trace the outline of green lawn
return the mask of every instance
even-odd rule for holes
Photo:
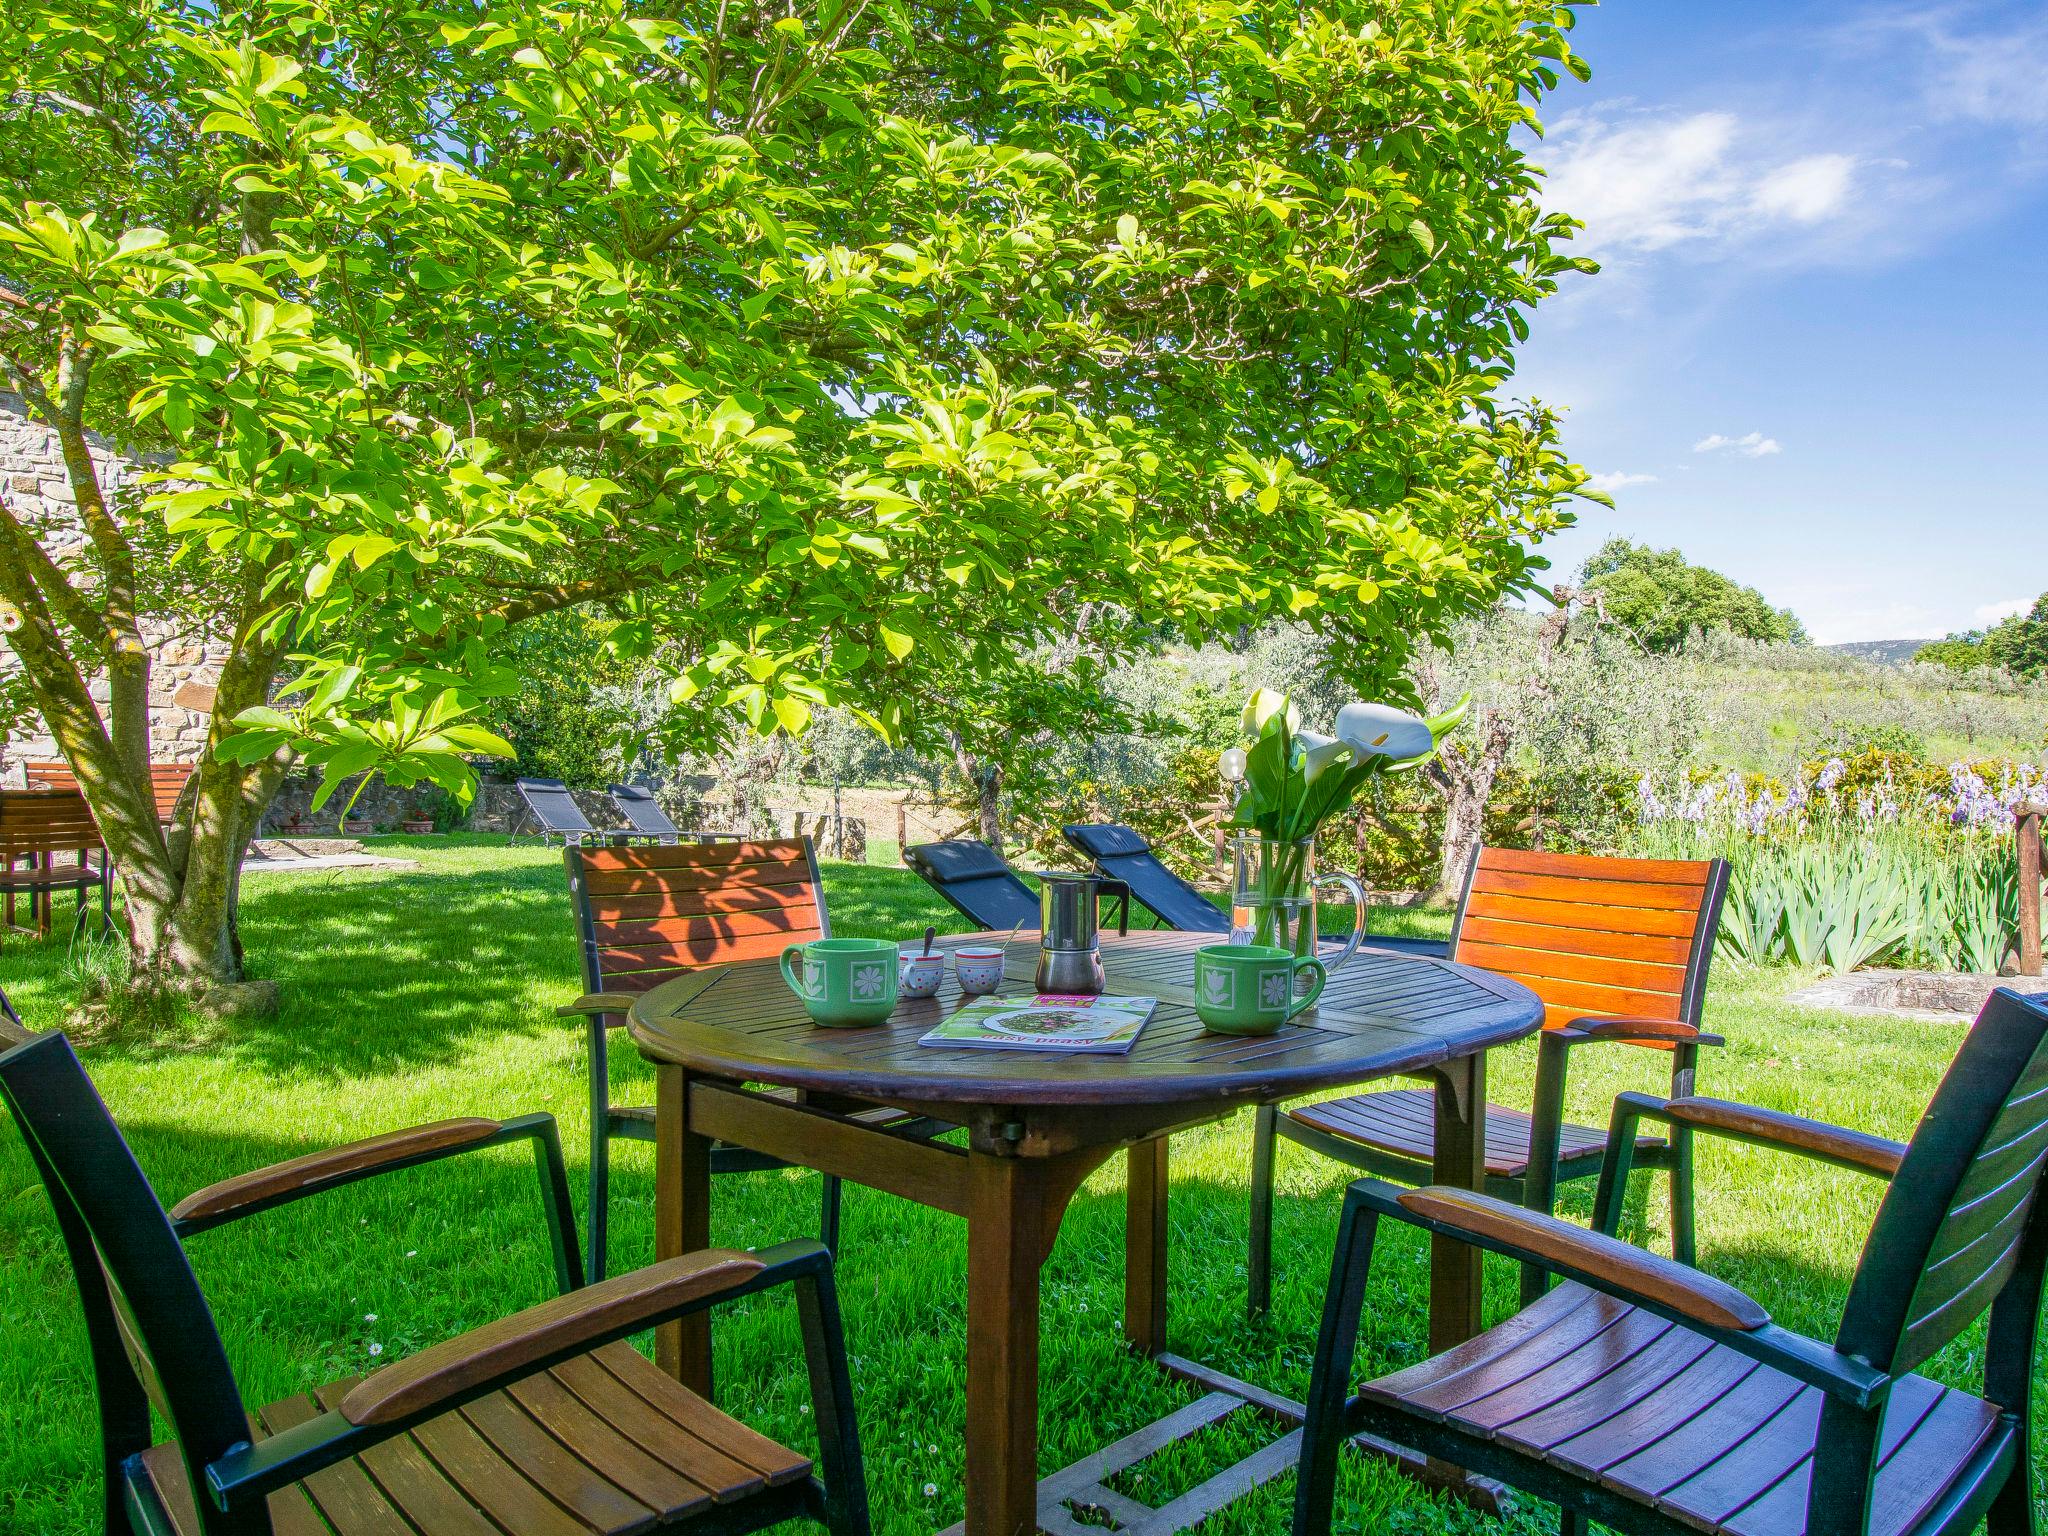
[[[483,839],[388,839],[379,847],[419,858],[417,871],[252,877],[243,924],[252,966],[284,983],[281,1015],[215,1036],[101,1044],[87,1054],[95,1078],[166,1200],[237,1171],[325,1144],[436,1117],[549,1109],[562,1120],[575,1180],[586,1136],[578,1037],[551,1014],[581,988],[558,854]],[[193,1254],[247,1395],[263,1402],[391,1359],[544,1296],[549,1272],[525,1153],[507,1150],[358,1186],[194,1240]],[[964,1230],[958,1222],[869,1191],[849,1190],[840,1273],[878,1530],[926,1533],[960,1517]],[[1172,1347],[1298,1397],[1305,1388],[1343,1171],[1285,1147],[1278,1181],[1276,1310],[1267,1326],[1242,1319],[1249,1116],[1174,1141]],[[81,1324],[51,1216],[13,1131],[0,1129],[0,1532],[87,1533],[97,1508],[94,1412]],[[1797,1011],[1778,1002],[1790,978],[1723,973],[1710,998],[1710,1023],[1731,1042],[1703,1071],[1703,1090],[1905,1136],[1960,1038],[1960,1028]],[[1703,1253],[1710,1268],[1756,1295],[1788,1326],[1829,1333],[1879,1190],[1874,1183],[1755,1150],[1708,1144],[1701,1155]],[[1121,1161],[1093,1177],[1076,1200],[1046,1271],[1041,1456],[1050,1472],[1183,1402],[1191,1395],[1121,1349]],[[718,1367],[724,1404],[772,1435],[803,1445],[809,1433],[792,1311],[785,1301],[754,1299],[719,1314]],[[877,866],[825,866],[836,931],[893,936],[959,924],[910,874]],[[714,1240],[748,1246],[816,1230],[816,1177],[790,1171],[718,1180]],[[1416,1359],[1427,1289],[1420,1241],[1398,1231],[1388,1236],[1368,1318],[1367,1362],[1384,1367]],[[1352,1458],[1339,1506],[1347,1527],[1396,1532],[1479,1531],[1488,1522]],[[0,975],[31,1027],[56,1019],[90,960],[10,934],[0,955]],[[1575,1116],[1599,1122],[1618,1087],[1654,1087],[1660,1057],[1614,1047],[1582,1055],[1571,1090]],[[651,1253],[651,1148],[624,1144],[617,1154],[614,1262]],[[1127,1490],[1154,1504],[1264,1432],[1224,1426],[1185,1452],[1144,1465]],[[1285,1478],[1208,1528],[1243,1533],[1282,1530],[1293,1484]],[[1497,1056],[1495,1098],[1526,1103],[1534,1052],[1526,1046]],[[1975,1384],[1982,1333],[1961,1339],[1934,1366],[1944,1380]],[[1513,1274],[1502,1264],[1488,1274],[1494,1316],[1512,1307]],[[1661,1246],[1665,1213],[1644,1179],[1636,1206]],[[630,1097],[647,1085],[628,1051],[617,1088]],[[1548,1510],[1527,1507],[1516,1529],[1552,1529]],[[1584,1219],[1591,1193],[1569,1193],[1566,1212]],[[1387,932],[1439,920],[1403,912]]]

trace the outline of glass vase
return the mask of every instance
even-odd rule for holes
[[[1366,899],[1361,885],[1348,873],[1316,871],[1314,837],[1291,842],[1243,831],[1234,837],[1234,872],[1230,943],[1275,946],[1299,955],[1319,957],[1332,972],[1356,953],[1365,935]],[[1318,889],[1340,890],[1352,903],[1352,921],[1341,951],[1333,955],[1320,953],[1317,902]]]

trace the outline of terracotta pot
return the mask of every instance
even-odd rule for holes
[[[432,834],[435,830],[435,824],[431,818],[408,819],[403,824],[403,830],[407,833],[413,835],[425,835]]]

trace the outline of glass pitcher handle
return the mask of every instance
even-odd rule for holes
[[[1348,873],[1328,872],[1316,875],[1312,884],[1318,887],[1329,885],[1338,886],[1347,894],[1353,905],[1354,915],[1352,929],[1340,953],[1333,958],[1323,959],[1326,972],[1333,973],[1352,958],[1360,947],[1366,935],[1367,899],[1361,884]]]

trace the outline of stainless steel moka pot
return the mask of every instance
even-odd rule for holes
[[[1124,882],[1092,874],[1051,871],[1039,873],[1041,908],[1041,949],[1035,973],[1035,987],[1039,993],[1097,995],[1104,991],[1105,979],[1099,946],[1098,901],[1103,894],[1122,895],[1126,904],[1120,909],[1118,933],[1126,932],[1128,891]]]

